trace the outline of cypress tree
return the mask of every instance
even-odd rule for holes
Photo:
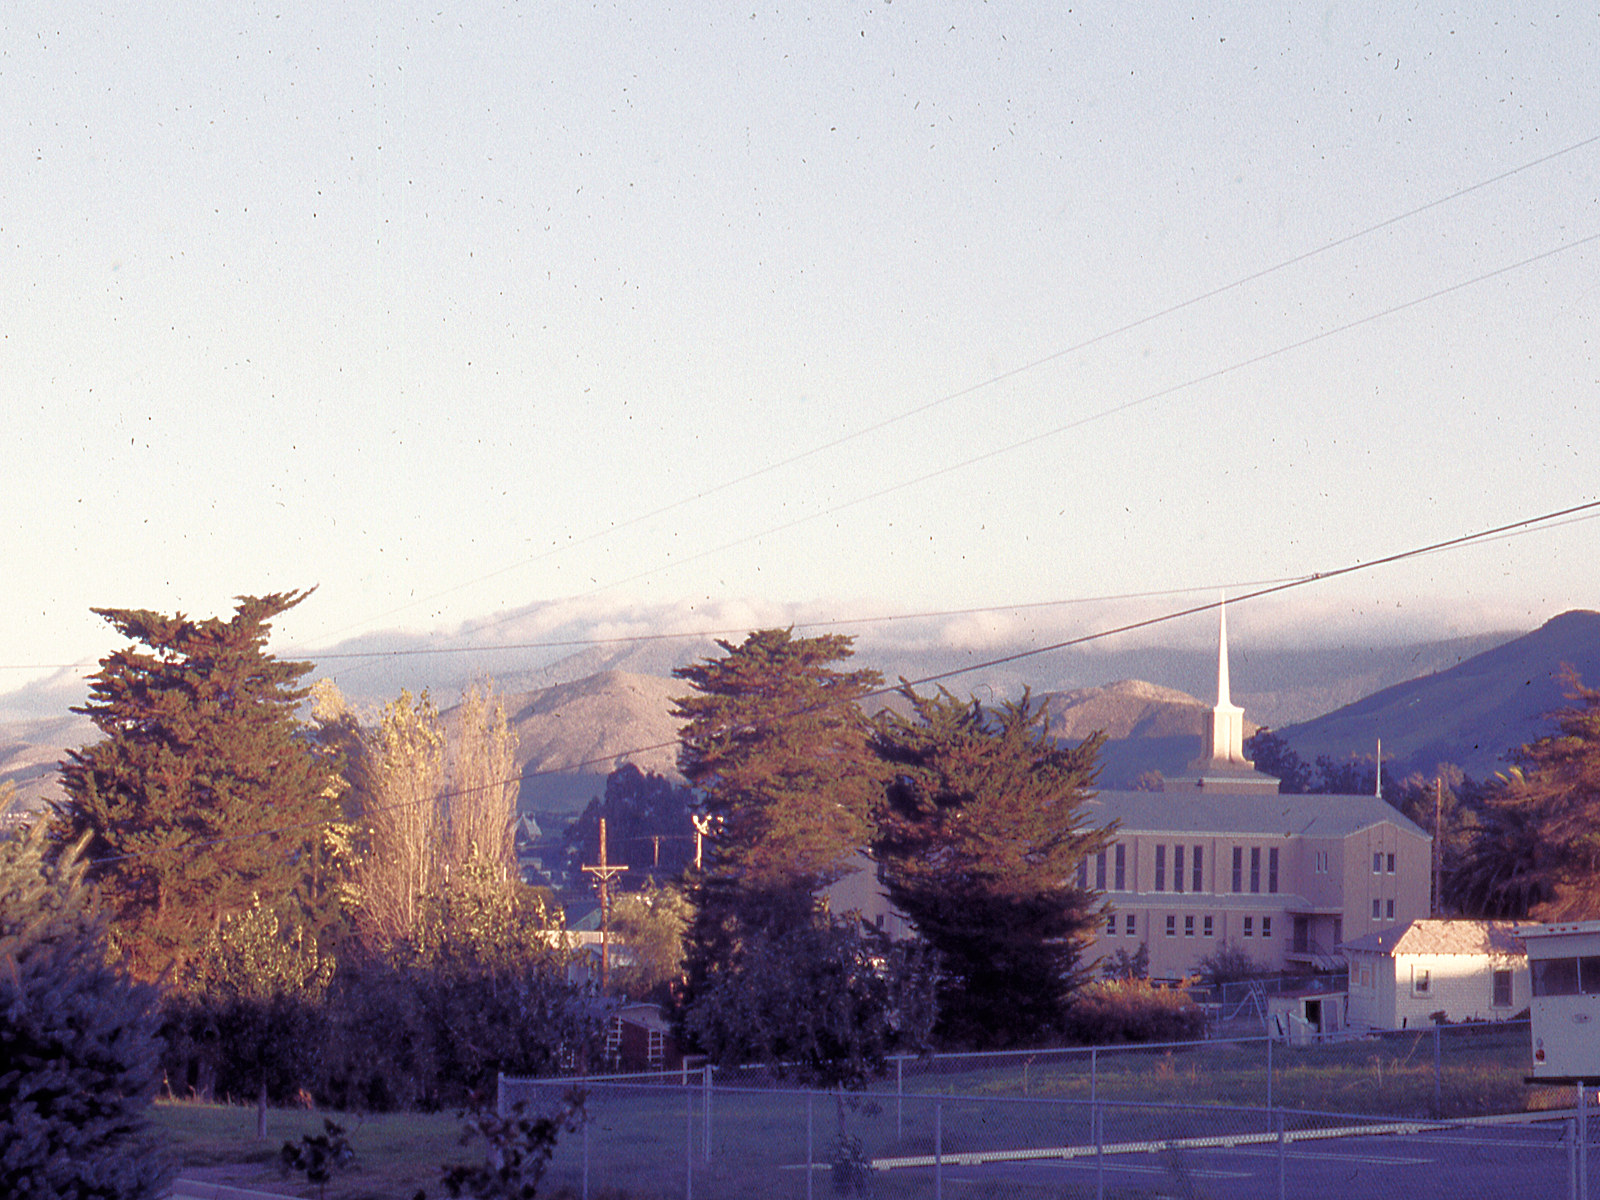
[[[908,686],[901,689],[913,709],[909,718],[887,713],[880,718],[874,744],[894,774],[884,794],[875,849],[885,872],[889,896],[940,956],[939,1035],[943,1043],[981,1047],[1043,1042],[1060,1033],[1070,995],[1083,980],[1081,951],[1102,916],[1098,897],[1077,882],[1079,864],[1106,846],[1110,831],[1087,826],[1083,806],[1097,772],[1095,761],[1104,736],[1094,735],[1075,747],[1058,745],[1048,733],[1045,709],[1027,697],[990,710],[945,692],[921,697]]]
[[[94,609],[133,644],[106,657],[92,680],[90,702],[74,711],[89,716],[104,736],[100,741],[70,754],[62,769],[72,837],[88,836],[94,878],[102,884],[115,919],[114,935],[136,973],[148,979],[178,967],[230,916],[247,910],[258,896],[269,905],[292,893],[309,869],[319,823],[334,814],[327,767],[300,732],[295,709],[307,693],[298,683],[311,664],[278,660],[264,650],[273,618],[301,602],[307,591],[239,598],[233,618],[197,620],[142,610]]]

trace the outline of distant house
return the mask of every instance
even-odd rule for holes
[[[1531,992],[1527,951],[1512,922],[1453,919],[1420,919],[1347,941],[1340,948],[1349,965],[1348,1022],[1353,1028],[1398,1029],[1430,1025],[1438,1013],[1449,1021],[1510,1019],[1529,1007]]]

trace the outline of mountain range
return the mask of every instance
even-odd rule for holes
[[[1543,732],[1543,716],[1563,703],[1562,667],[1569,665],[1587,680],[1600,680],[1600,613],[1577,611],[1560,615],[1529,634],[1343,650],[1233,649],[1234,696],[1250,719],[1300,710],[1308,696],[1348,696],[1323,714],[1285,724],[1276,730],[1303,759],[1371,757],[1380,735],[1391,774],[1431,773],[1440,762],[1452,762],[1478,778],[1506,768],[1506,752]],[[545,686],[513,686],[532,681],[527,674],[497,672],[517,746],[523,808],[563,820],[603,790],[604,775],[629,758],[642,768],[675,777],[675,725],[669,710],[686,685],[668,675],[671,665],[715,652],[713,643],[688,642],[665,660],[658,644],[643,652],[657,671],[628,671],[629,651],[588,652],[540,669],[541,677],[601,668]],[[1139,665],[1190,690],[1124,677],[1093,685],[1034,689],[1049,701],[1052,733],[1075,741],[1098,729],[1108,734],[1100,783],[1106,787],[1129,787],[1148,770],[1175,774],[1197,755],[1200,722],[1211,701],[1215,672],[1215,650],[1133,648],[1059,660],[1037,676],[1048,680]],[[29,802],[60,796],[53,769],[67,748],[91,741],[96,731],[84,718],[70,716],[0,725],[0,780],[11,780]],[[931,674],[941,656],[876,663],[857,655],[860,664],[876,666],[891,678]],[[964,682],[982,698],[1008,693],[989,683]],[[1287,706],[1272,697],[1298,697]]]

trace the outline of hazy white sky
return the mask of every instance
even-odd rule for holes
[[[0,9],[0,400],[10,502],[0,538],[0,691],[40,673],[10,668],[96,658],[116,645],[90,605],[224,612],[235,594],[320,585],[279,628],[301,650],[390,625],[437,629],[536,601],[692,606],[729,598],[852,612],[995,605],[1271,579],[1331,568],[1600,497],[1593,449],[1600,431],[1600,242],[1590,241],[1473,284],[1475,278],[1600,234],[1600,141],[1599,38],[1594,6],[1235,5],[1218,14],[1156,4],[779,6],[350,3],[95,6],[25,2]],[[1372,621],[1411,611],[1448,628],[1535,624],[1568,607],[1595,607],[1600,520],[1366,573],[1306,596],[1306,611]],[[1085,350],[1058,352],[1552,154],[1549,161]],[[685,504],[675,503],[925,405],[916,416]]]

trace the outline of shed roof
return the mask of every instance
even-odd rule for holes
[[[1211,794],[1199,788],[1172,792],[1102,791],[1084,806],[1096,825],[1116,819],[1125,832],[1224,834],[1340,838],[1384,822],[1424,838],[1430,835],[1381,798],[1368,795]]]
[[[1407,954],[1526,957],[1523,941],[1516,935],[1514,922],[1459,919],[1419,919],[1344,942],[1340,948],[1346,950],[1395,956]]]

